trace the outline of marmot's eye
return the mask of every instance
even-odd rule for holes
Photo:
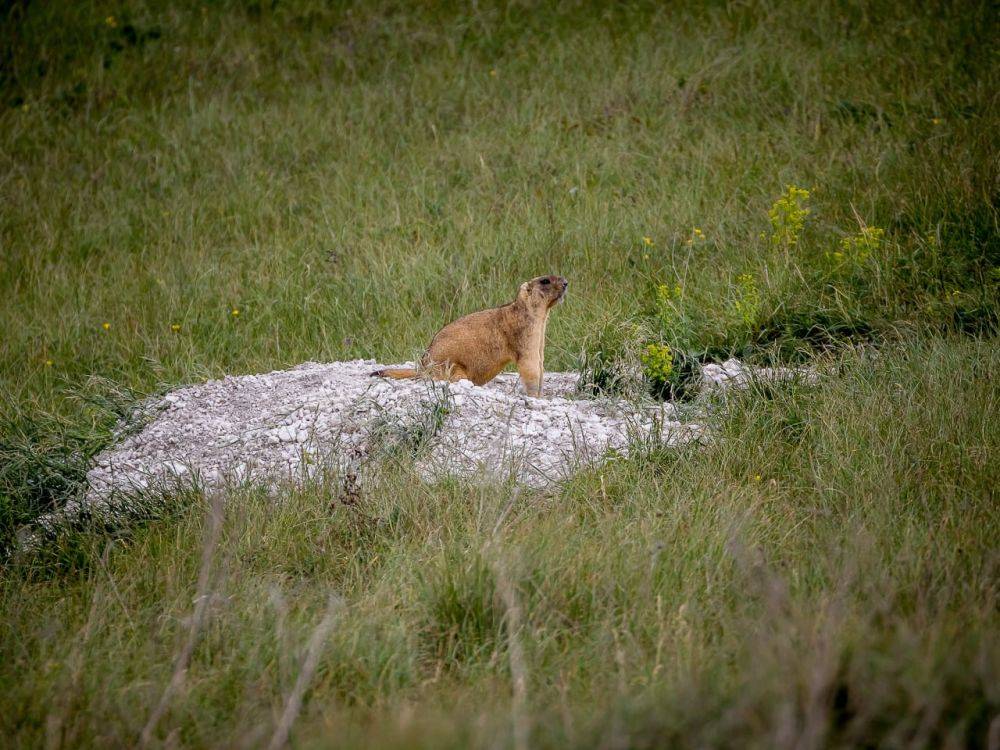
[[[544,285],[548,285],[551,283],[549,279],[545,278],[540,280],[540,284]]]

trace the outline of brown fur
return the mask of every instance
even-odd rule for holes
[[[522,284],[514,301],[506,305],[469,314],[445,326],[433,338],[418,368],[389,368],[372,372],[372,376],[402,379],[426,375],[438,379],[454,381],[467,378],[477,385],[482,385],[491,380],[509,364],[515,364],[526,392],[533,396],[540,396],[544,366],[545,332],[549,310],[563,298],[569,282],[560,276],[542,276]]]

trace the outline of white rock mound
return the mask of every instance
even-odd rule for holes
[[[505,373],[481,388],[466,380],[446,385],[419,380],[384,380],[368,376],[378,365],[370,360],[323,364],[307,363],[286,371],[225,378],[173,391],[151,407],[152,417],[140,431],[127,437],[99,456],[89,474],[85,503],[99,503],[108,497],[167,487],[184,479],[210,490],[249,480],[270,483],[303,480],[331,467],[342,469],[363,461],[375,450],[390,444],[420,445],[417,467],[427,479],[451,475],[515,480],[535,488],[566,477],[576,468],[600,459],[609,450],[625,450],[631,436],[648,436],[654,428],[666,443],[684,443],[701,435],[701,425],[677,422],[670,403],[642,409],[627,404],[574,397],[577,377],[574,373],[547,373],[541,399],[524,396],[515,373]]]
[[[117,443],[97,457],[82,497],[39,523],[43,528],[81,513],[130,513],[130,498],[146,497],[181,486],[195,486],[211,492],[249,481],[273,487],[287,482],[300,483],[325,472],[354,484],[375,462],[400,450],[416,457],[418,471],[428,481],[453,475],[476,481],[512,480],[525,486],[541,487],[568,477],[574,470],[600,461],[611,451],[627,453],[632,441],[654,439],[668,445],[682,445],[703,436],[703,424],[680,422],[673,404],[644,404],[584,398],[575,393],[578,377],[575,373],[546,373],[542,399],[524,396],[515,373],[505,373],[481,388],[468,381],[447,384],[416,380],[382,380],[368,375],[380,366],[368,359],[324,364],[306,363],[292,369],[257,375],[234,376],[178,389],[146,407],[141,429],[121,436]],[[732,359],[720,365],[705,365],[702,375],[705,388],[745,387],[755,377],[780,380],[814,374],[807,371],[754,369]]]

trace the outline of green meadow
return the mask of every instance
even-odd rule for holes
[[[0,5],[0,730],[4,747],[585,747],[1000,748],[1000,344],[1000,17],[990,2],[419,3],[10,1]],[[327,360],[410,360],[449,319],[511,300],[520,282],[544,272],[566,275],[572,286],[548,324],[547,369],[581,371],[591,390],[610,397],[673,397],[712,426],[712,440],[678,450],[637,439],[632,451],[543,491],[418,480],[410,456],[388,457],[363,495],[345,504],[336,480],[266,493],[246,486],[220,503],[196,492],[156,499],[159,511],[126,528],[95,524],[56,535],[38,550],[18,550],[17,532],[78,495],[89,464],[137,402],[179,385]],[[819,383],[758,384],[718,397],[690,388],[699,364],[733,356],[758,364],[810,365],[822,373]]]

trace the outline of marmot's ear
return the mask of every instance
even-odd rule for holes
[[[525,282],[520,285],[518,292],[518,298],[525,298],[528,296],[528,292],[529,282]]]

